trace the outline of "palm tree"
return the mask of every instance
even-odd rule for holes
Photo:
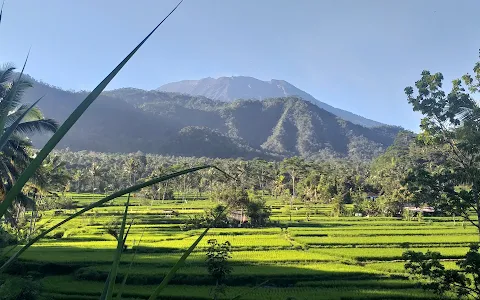
[[[34,155],[32,148],[32,143],[28,137],[30,134],[42,132],[55,132],[58,127],[57,123],[51,119],[46,119],[38,108],[21,103],[21,99],[26,89],[32,86],[30,82],[21,78],[13,79],[15,67],[10,66],[6,66],[0,69],[0,133],[1,140],[6,142],[0,144],[0,201],[3,201],[6,193],[14,183],[16,178],[20,175],[29,163]],[[10,224],[16,226],[18,223],[18,217],[27,206],[33,206],[34,202],[25,195],[20,195],[15,203],[10,210]],[[33,179],[42,183],[42,177],[37,175]]]
[[[89,170],[90,175],[91,175],[93,180],[92,185],[92,193],[95,193],[96,185],[96,178],[102,174],[102,171],[100,167],[97,163],[93,162]]]
[[[125,163],[124,168],[124,172],[128,174],[130,179],[130,185],[135,184],[136,182],[136,176],[139,172],[140,168],[140,163],[137,159],[133,158],[131,158]]]

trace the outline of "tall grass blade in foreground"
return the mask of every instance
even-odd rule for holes
[[[113,290],[116,279],[121,256],[123,251],[126,238],[128,234],[124,236],[124,233],[126,225],[128,210],[130,199],[130,192],[128,196],[119,233],[117,237],[117,246],[112,266],[109,274],[105,283],[104,290],[100,299],[104,300],[112,298]]]
[[[120,62],[120,63],[82,102],[72,113],[50,139],[19,177],[14,185],[7,194],[5,198],[0,204],[0,218],[4,215],[24,186],[30,178],[40,166],[43,161],[87,109],[106,87],[110,82],[133,56],[138,50],[150,37],[167,18],[176,10],[183,0],[181,0],[167,16]],[[0,124],[1,125],[0,129],[3,130],[4,124]]]
[[[194,172],[200,170],[209,168],[213,168],[219,171],[224,174],[230,178],[232,177],[220,169],[214,166],[208,165],[204,166],[196,167],[180,171],[163,176],[155,178],[139,184],[134,185],[120,191],[116,192],[93,203],[89,205],[65,219],[48,229],[43,232],[31,240],[5,262],[0,268],[0,273],[4,271],[9,265],[33,244],[57,228],[71,220],[96,207],[99,207],[105,203],[119,197],[124,195],[160,182],[186,174]]]
[[[153,294],[147,299],[152,300],[158,299],[156,298],[168,284],[175,274],[177,270],[181,268],[188,257],[203,238],[207,233],[210,228],[216,223],[223,213],[227,208],[226,206],[208,226],[192,245],[186,251],[175,264],[165,276],[163,280],[155,290]]]
[[[5,2],[4,0],[2,3],[2,5],[0,9],[0,25],[1,23],[3,13],[3,9]]]
[[[238,300],[242,298],[244,296],[265,285],[265,284],[269,282],[269,280],[266,280],[262,282],[253,287],[245,292],[238,295],[230,299],[233,300]]]
[[[126,273],[123,278],[121,285],[117,293],[117,300],[121,300],[122,299],[122,295],[128,278],[135,259],[137,252],[138,248],[143,237],[144,232],[142,232],[142,234],[140,237],[139,241],[136,246],[137,246],[130,261],[130,263]]]

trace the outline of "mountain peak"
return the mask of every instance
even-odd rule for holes
[[[355,124],[367,127],[375,127],[385,125],[381,123],[332,106],[318,100],[308,93],[296,87],[292,84],[284,80],[274,79],[267,81],[260,80],[256,78],[247,76],[232,76],[228,77],[225,76],[216,78],[209,77],[198,80],[186,80],[165,84],[158,88],[159,91],[179,93],[200,96],[204,96],[213,100],[229,102],[239,99],[253,99],[262,100],[270,98],[296,96],[312,103],[343,119],[351,122]]]

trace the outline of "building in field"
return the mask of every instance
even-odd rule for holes
[[[418,213],[420,212],[424,214],[431,214],[435,213],[435,209],[433,207],[427,206],[422,207],[410,206],[404,206],[404,210],[407,210],[413,213]]]
[[[235,210],[231,212],[230,211],[229,218],[236,221],[240,224],[248,223],[248,218],[244,211],[245,210],[240,209],[239,210]]]

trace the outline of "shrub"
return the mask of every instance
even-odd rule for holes
[[[3,227],[0,227],[0,249],[7,246],[15,244],[17,241],[15,237],[4,229]]]
[[[14,277],[6,279],[0,287],[0,300],[35,300],[39,298],[40,292],[40,285],[36,282],[28,278]]]
[[[59,231],[59,232],[54,233],[52,237],[55,239],[59,239],[63,238],[64,234],[64,233],[63,231]]]

